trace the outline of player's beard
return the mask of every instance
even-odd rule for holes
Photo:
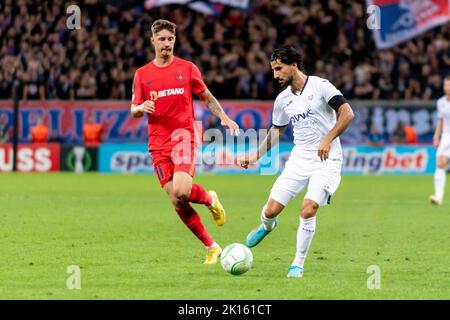
[[[281,87],[284,88],[285,88],[291,85],[293,81],[293,76],[291,76],[285,81],[282,80],[284,79],[278,79],[278,81]]]
[[[172,49],[170,48],[165,48],[161,49],[161,55],[165,58],[170,57],[172,53]]]

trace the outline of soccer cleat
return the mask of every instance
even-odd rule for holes
[[[291,265],[288,269],[288,272],[287,277],[294,277],[298,278],[303,277],[303,268],[298,266]]]
[[[221,247],[219,245],[215,245],[215,246],[208,248],[208,251],[206,255],[206,260],[205,258],[204,264],[216,264],[218,260],[218,257],[221,255],[222,251]]]
[[[247,247],[251,248],[255,246],[261,242],[264,237],[268,235],[271,231],[267,231],[264,227],[262,223],[258,228],[250,232],[247,237],[246,242]]]
[[[213,216],[215,223],[219,226],[221,226],[225,224],[226,220],[226,213],[222,205],[219,200],[216,192],[212,190],[208,192],[213,199],[214,199],[214,205],[208,208]]]
[[[429,197],[430,202],[435,205],[441,205],[442,203],[442,199],[437,198],[435,195],[433,195]]]

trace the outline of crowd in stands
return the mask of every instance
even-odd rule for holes
[[[401,144],[416,145],[420,143],[418,137],[416,130],[412,125],[399,121],[397,126],[395,130],[389,135],[388,133],[380,133],[377,128],[376,125],[372,124],[367,135],[367,140],[364,142],[368,145],[374,147],[382,147],[388,144]]]
[[[207,85],[218,98],[273,99],[278,90],[272,76],[269,65],[269,55],[280,44],[290,44],[302,50],[306,72],[330,79],[348,98],[367,99],[409,99],[432,100],[442,95],[442,79],[450,69],[450,24],[435,28],[412,40],[388,50],[376,50],[371,32],[366,26],[365,1],[260,0],[251,2],[251,9],[244,11],[225,6],[218,7],[220,15],[206,15],[175,4],[146,10],[143,1],[108,1],[92,0],[76,1],[81,9],[81,29],[69,30],[66,25],[67,16],[65,11],[68,4],[62,0],[2,0],[0,4],[0,99],[10,99],[12,92],[13,73],[21,82],[19,93],[21,99],[130,99],[134,71],[154,58],[149,40],[151,23],[158,18],[166,18],[178,24],[176,55],[195,62],[203,73]],[[117,6],[118,3],[129,3],[126,7]]]

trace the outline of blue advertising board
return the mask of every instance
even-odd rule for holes
[[[381,174],[433,174],[436,164],[436,149],[430,146],[408,146],[389,146],[378,148],[366,146],[343,146],[343,153],[344,157],[342,174]],[[196,172],[200,174],[257,174],[268,175],[281,173],[294,145],[283,143],[273,149],[256,164],[245,170],[235,163],[237,158],[249,151],[247,146],[241,145],[235,145],[219,146],[211,144],[202,146],[197,155],[197,167]],[[102,144],[99,149],[99,171],[107,173],[154,173],[153,169],[151,155],[147,152],[147,144]]]

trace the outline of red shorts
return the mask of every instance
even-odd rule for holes
[[[173,178],[174,172],[185,172],[194,177],[195,173],[197,152],[198,148],[191,145],[190,147],[173,149],[169,151],[155,151],[151,152],[152,156],[153,166],[156,174],[162,187]]]

